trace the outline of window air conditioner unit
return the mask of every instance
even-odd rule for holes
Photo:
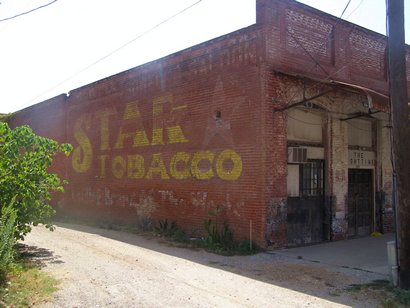
[[[288,163],[306,163],[307,161],[307,148],[293,147],[289,148],[288,149]]]

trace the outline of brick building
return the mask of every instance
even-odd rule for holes
[[[98,220],[111,220],[146,227],[152,226],[162,220],[174,221],[192,236],[203,235],[203,222],[213,210],[218,209],[218,220],[228,221],[236,240],[249,239],[251,233],[255,242],[263,247],[279,247],[334,240],[392,230],[392,174],[390,162],[390,135],[386,54],[386,37],[334,17],[292,0],[256,0],[257,20],[256,24],[85,86],[17,112],[10,121],[11,125],[30,124],[37,133],[74,145],[74,150],[68,159],[58,157],[52,168],[70,181],[65,194],[55,196],[55,205],[59,214]],[[406,72],[410,89],[410,64]],[[410,50],[407,50],[407,64],[410,60]]]

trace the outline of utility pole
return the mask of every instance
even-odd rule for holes
[[[393,149],[393,169],[395,182],[393,185],[393,194],[395,195],[396,217],[396,225],[399,268],[398,276],[399,280],[398,284],[400,288],[406,289],[410,289],[410,127],[406,72],[404,22],[404,0],[387,0],[387,8],[388,28],[387,32],[388,40],[388,57],[390,100],[391,104],[393,141],[392,145]]]

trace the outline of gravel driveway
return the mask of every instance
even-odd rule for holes
[[[349,284],[370,282],[374,279],[380,279],[380,275],[351,269],[332,267],[272,253],[262,253],[250,256],[225,257],[198,250],[176,247],[171,243],[152,235],[141,235],[77,225],[58,223],[55,231],[51,232],[41,227],[35,227],[24,242],[28,251],[44,269],[60,280],[59,290],[51,302],[44,304],[45,307],[337,307],[341,306],[374,307],[380,304],[375,294],[349,292],[344,290]]]

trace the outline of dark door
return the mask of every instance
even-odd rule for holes
[[[323,177],[324,173],[324,162],[321,160],[313,160],[299,165],[300,197],[289,197],[287,200],[287,224],[288,244],[292,246],[315,243],[322,242],[324,238],[324,181]]]
[[[372,170],[362,169],[349,169],[348,174],[348,232],[349,236],[361,236],[368,235],[372,232],[373,226],[373,205],[374,201],[373,194],[373,179]]]

